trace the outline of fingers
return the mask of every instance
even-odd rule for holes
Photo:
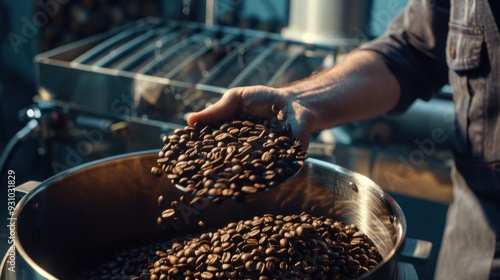
[[[193,113],[187,117],[187,121],[189,125],[193,125],[196,122],[205,123],[209,123],[228,120],[239,113],[251,115],[257,117],[271,117],[271,104],[281,105],[284,104],[284,96],[276,89],[264,86],[250,86],[246,87],[233,88],[226,91],[219,101],[199,112]]]
[[[279,90],[274,88],[263,86],[254,86],[252,87],[243,88],[241,102],[242,100],[241,112],[247,115],[250,115],[261,118],[269,118],[273,116],[272,110],[271,109],[273,104],[279,108],[283,108],[287,102],[286,98],[286,94]]]
[[[248,87],[233,88],[226,91],[219,101],[199,112],[193,113],[187,117],[187,121],[190,126],[197,122],[208,124],[215,122],[226,121],[239,114],[249,115],[260,118],[269,118],[273,116],[271,108],[273,104],[288,111],[288,121],[292,129],[293,136],[302,141],[302,150],[307,150],[314,121],[314,114],[307,109],[300,103],[291,101],[287,93],[275,88],[263,86],[250,86]]]

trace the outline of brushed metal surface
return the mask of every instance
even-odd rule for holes
[[[220,227],[231,221],[252,218],[266,213],[289,214],[307,211],[314,215],[323,215],[355,224],[371,237],[385,259],[366,279],[386,279],[394,273],[395,261],[391,261],[405,239],[406,221],[403,213],[397,203],[375,183],[366,177],[335,165],[315,159],[308,159],[302,171],[295,177],[278,188],[249,197],[244,203],[234,200],[227,200],[219,205],[210,204],[192,216],[185,216],[187,227],[182,233],[169,228],[162,230],[156,226],[156,218],[160,213],[156,198],[162,194],[169,203],[183,194],[164,178],[150,175],[150,167],[155,164],[156,152],[142,152],[92,162],[64,172],[42,183],[22,199],[17,208],[17,232],[16,241],[19,271],[31,279],[54,276],[64,279],[74,279],[76,268],[94,257],[93,253],[121,241],[128,241],[146,237],[173,238],[198,231],[197,219],[202,219],[208,227]]]

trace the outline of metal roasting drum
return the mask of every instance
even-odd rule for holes
[[[355,224],[373,240],[384,259],[378,266],[365,275],[364,279],[393,279],[397,269],[397,257],[406,257],[414,261],[427,259],[431,246],[423,241],[406,238],[406,222],[404,214],[396,202],[376,184],[364,176],[332,164],[314,159],[308,159],[300,173],[279,187],[250,196],[245,202],[228,199],[219,204],[208,204],[191,216],[186,216],[185,231],[177,231],[169,226],[163,232],[156,224],[156,219],[162,210],[157,204],[158,196],[163,195],[167,204],[185,194],[177,189],[164,177],[150,175],[150,166],[156,162],[157,151],[147,151],[99,160],[70,169],[28,189],[29,191],[18,204],[15,211],[16,225],[16,275],[9,273],[4,262],[2,280],[21,275],[26,279],[76,279],[78,269],[101,258],[104,249],[143,238],[161,237],[165,239],[181,238],[187,233],[201,232],[198,223],[189,221],[203,220],[206,227],[217,228],[234,221],[252,219],[255,215],[272,214],[298,214],[304,211],[316,216],[325,216],[341,220],[347,224]],[[406,244],[413,245],[406,249]]]

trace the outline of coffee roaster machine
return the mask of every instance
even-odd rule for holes
[[[124,153],[161,148],[161,136],[186,125],[185,118],[191,112],[198,111],[215,102],[228,88],[257,84],[273,86],[280,86],[308,76],[315,72],[331,66],[367,38],[360,35],[358,26],[364,26],[369,18],[370,1],[312,1],[315,5],[300,1],[290,1],[289,24],[281,34],[214,24],[217,1],[206,1],[207,22],[189,22],[150,18],[145,18],[88,38],[36,55],[35,62],[38,92],[33,105],[21,113],[28,125],[17,135],[19,139],[35,135],[39,144],[38,152],[44,160],[41,165],[48,177],[67,169],[90,161]],[[362,173],[393,192],[399,183],[436,185],[442,189],[438,199],[444,202],[448,199],[450,183],[448,177],[451,155],[449,147],[452,141],[452,105],[448,98],[451,94],[444,89],[441,97],[431,101],[432,105],[417,103],[405,115],[398,117],[383,117],[320,132],[314,135],[308,152],[310,156],[332,162]],[[438,129],[448,136],[445,141],[434,141],[431,135]],[[326,10],[338,11],[338,17],[316,16]],[[300,12],[310,15],[300,18]],[[425,197],[427,193],[416,193]]]

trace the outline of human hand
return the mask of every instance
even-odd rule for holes
[[[299,101],[296,96],[285,88],[276,88],[264,86],[251,86],[247,87],[240,87],[227,90],[219,101],[199,112],[193,113],[188,116],[187,121],[189,125],[194,125],[195,122],[208,123],[226,121],[239,114],[249,115],[259,118],[270,118],[274,116],[271,107],[274,105],[287,112],[287,121],[290,125],[293,136],[302,142],[302,150],[306,151],[309,144],[309,140],[315,118],[313,113],[308,109],[306,105]]]

